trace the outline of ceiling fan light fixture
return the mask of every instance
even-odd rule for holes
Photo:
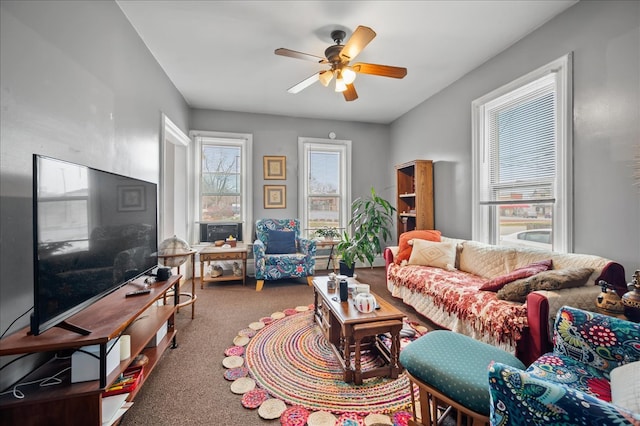
[[[352,84],[355,80],[357,75],[354,70],[350,67],[346,66],[342,68],[341,72],[342,80],[343,80],[345,84]]]
[[[325,71],[324,71],[319,74],[319,80],[324,87],[328,86],[333,77],[333,72],[329,70]]]
[[[347,90],[347,86],[343,79],[340,77],[339,76],[336,80],[335,91],[338,92],[343,92]]]

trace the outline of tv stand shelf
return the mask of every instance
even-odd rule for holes
[[[124,334],[131,335],[130,351],[131,356],[119,364],[110,374],[106,375],[106,358],[102,364],[101,379],[71,384],[71,369],[57,376],[62,380],[62,384],[41,388],[37,384],[18,387],[26,396],[22,399],[16,399],[10,394],[0,396],[0,424],[40,425],[45,424],[74,424],[101,425],[102,392],[127,368],[136,355],[143,353],[150,359],[144,370],[143,380],[127,399],[132,400],[167,348],[176,346],[175,314],[178,300],[173,296],[173,304],[157,306],[155,302],[164,298],[167,292],[172,289],[178,294],[180,275],[173,275],[169,280],[152,285],[150,294],[133,297],[125,297],[126,293],[140,289],[144,285],[142,279],[126,285],[101,299],[69,319],[70,323],[92,331],[86,336],[61,328],[52,328],[37,336],[28,334],[28,327],[0,340],[0,356],[16,355],[42,352],[63,353],[67,356],[50,360],[23,379],[19,383],[49,377],[71,366],[70,354],[73,350],[90,345],[99,345],[106,350],[107,342]],[[146,347],[163,325],[167,323],[167,334],[153,347]]]

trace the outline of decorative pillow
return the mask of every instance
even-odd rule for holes
[[[533,263],[524,267],[518,268],[507,274],[494,278],[483,285],[479,290],[496,292],[501,289],[507,284],[519,279],[530,277],[540,272],[548,270],[552,268],[552,259],[542,261]]]
[[[636,361],[614,368],[610,373],[611,395],[611,401],[615,404],[636,413],[640,413],[640,361]]]
[[[419,239],[437,242],[441,241],[441,232],[437,230],[413,230],[401,234],[399,238],[399,246],[398,253],[395,257],[394,260],[396,264],[400,264],[404,260],[409,260],[412,251],[412,247],[408,242],[413,239]]]
[[[580,287],[586,283],[593,271],[591,268],[569,268],[566,269],[543,271],[528,278],[520,279],[505,285],[502,289],[497,292],[497,298],[517,302],[525,302],[528,294],[533,291],[540,290],[553,290],[576,287]]]
[[[289,254],[296,253],[295,232],[291,231],[268,230],[268,243],[266,247],[266,254]]]
[[[448,242],[435,242],[418,239],[413,239],[413,248],[408,263],[414,265],[430,266],[445,269],[455,269],[454,267],[456,254],[456,244]]]

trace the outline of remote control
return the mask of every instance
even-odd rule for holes
[[[133,291],[126,293],[125,297],[130,297],[137,296],[150,293],[151,290],[149,289],[140,289],[142,290]]]

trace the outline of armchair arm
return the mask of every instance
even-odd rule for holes
[[[570,357],[607,373],[621,365],[640,360],[640,324],[607,315],[591,312],[567,306],[563,306],[558,312],[554,326],[554,353]]]
[[[314,257],[316,253],[316,241],[314,240],[302,238],[298,238],[298,248],[300,252],[300,253],[304,254],[309,257]]]
[[[499,363],[493,363],[489,368],[490,414],[491,425],[557,424],[572,424],[597,425],[613,424],[620,425],[633,425],[640,421],[640,414],[634,413],[616,405],[563,385],[547,381],[531,376],[527,372]]]
[[[266,247],[264,243],[260,240],[256,239],[253,244],[253,250],[254,258],[257,266],[260,262],[263,266],[265,260],[264,260],[266,253]]]

